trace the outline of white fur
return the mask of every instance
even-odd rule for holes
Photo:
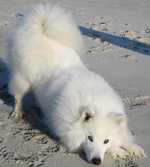
[[[105,152],[109,152],[115,159],[116,157],[125,158],[128,154],[133,154],[138,157],[144,156],[144,151],[139,147],[133,143],[131,135],[127,127],[126,118],[123,105],[120,98],[102,77],[88,70],[81,61],[79,56],[81,51],[84,46],[82,37],[71,16],[58,6],[45,5],[40,4],[30,8],[28,12],[22,17],[20,19],[9,35],[7,49],[9,66],[11,72],[10,89],[10,93],[14,95],[16,102],[12,116],[19,118],[23,116],[22,105],[22,98],[29,90],[33,91],[39,104],[45,116],[47,124],[53,132],[55,136],[59,138],[61,143],[65,145],[70,151],[77,151],[84,148],[88,161],[98,165],[103,161]],[[104,144],[105,139],[109,139],[108,143]],[[88,140],[90,135],[93,141]]]

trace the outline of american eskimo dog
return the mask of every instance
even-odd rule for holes
[[[105,152],[110,153],[113,158],[125,158],[126,156],[133,155],[140,158],[145,156],[144,151],[138,146],[134,144],[132,136],[127,127],[127,120],[122,102],[120,98],[102,77],[88,70],[83,64],[80,59],[81,51],[84,46],[81,34],[80,33],[71,16],[63,10],[60,6],[48,4],[47,5],[39,4],[30,8],[14,27],[8,37],[8,43],[7,50],[9,67],[11,72],[9,88],[11,94],[14,95],[16,101],[12,115],[14,118],[21,118],[24,113],[22,109],[22,99],[27,92],[31,90],[33,91],[40,107],[45,116],[47,124],[55,136],[59,138],[61,143],[71,151],[77,151],[81,149],[85,151],[87,159],[90,163],[99,164],[103,161]]]

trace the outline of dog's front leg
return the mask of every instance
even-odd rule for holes
[[[132,156],[134,156],[138,158],[141,158],[145,156],[144,150],[139,146],[134,143],[130,142],[126,142],[123,146],[124,149]]]
[[[123,149],[119,147],[112,147],[108,149],[107,152],[108,153],[110,154],[112,158],[116,159],[117,158],[122,158],[123,159],[129,156],[129,154]]]

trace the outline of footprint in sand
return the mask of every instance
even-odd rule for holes
[[[61,5],[64,7],[68,7],[70,5]]]
[[[144,105],[148,102],[150,102],[150,96],[136,96],[132,98],[127,98],[123,99],[123,101],[126,105],[135,106],[140,105]]]
[[[93,26],[97,24],[95,23],[91,22],[93,23],[88,23],[86,24],[93,25]]]
[[[128,26],[131,24],[126,23],[123,25]]]
[[[82,13],[76,13],[76,15],[85,15],[87,13],[84,12],[80,12]]]
[[[1,22],[0,23],[1,26],[6,26],[14,23],[7,21],[3,21]]]
[[[127,31],[129,30],[125,31],[120,31],[120,36],[123,37],[133,40],[137,37],[136,33],[132,31]]]
[[[94,19],[98,21],[101,20],[106,21],[110,21],[110,18],[106,17],[97,17]]]
[[[141,31],[141,33],[150,33],[150,29],[149,28],[145,28],[147,29]]]
[[[79,11],[84,10],[83,8],[82,8],[78,8],[80,9],[75,9]]]
[[[8,13],[10,14],[5,14],[4,16],[17,17],[19,16],[15,13]]]
[[[91,29],[95,30],[100,31],[109,31],[109,29],[104,27],[94,27]]]
[[[137,57],[132,55],[122,55],[119,57],[124,58],[131,59],[137,61],[138,61]]]
[[[39,135],[41,136],[37,136],[33,138],[34,142],[38,143],[39,144],[47,144],[49,141],[48,137],[44,135]]]
[[[104,49],[100,47],[92,47],[91,49],[86,52],[89,53],[95,52],[96,54],[96,52],[100,52]]]
[[[138,42],[134,44],[137,45],[135,46],[146,48],[150,48],[150,36],[145,36],[143,37],[136,37],[135,40],[136,41]],[[140,42],[141,42],[141,43],[140,44]]]
[[[108,52],[114,50],[114,48],[107,48],[97,47],[93,47],[89,50],[87,50],[87,53],[90,53],[94,52],[95,53],[104,51],[102,52]],[[101,58],[96,58],[98,60]]]
[[[0,143],[2,143],[4,139],[4,138],[0,136]]]
[[[100,22],[99,25],[106,26],[109,24],[106,22]]]

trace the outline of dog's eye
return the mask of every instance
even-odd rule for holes
[[[109,141],[109,139],[105,139],[104,142],[104,144],[107,144]]]
[[[88,136],[88,138],[92,143],[93,141],[93,140],[92,136]]]

